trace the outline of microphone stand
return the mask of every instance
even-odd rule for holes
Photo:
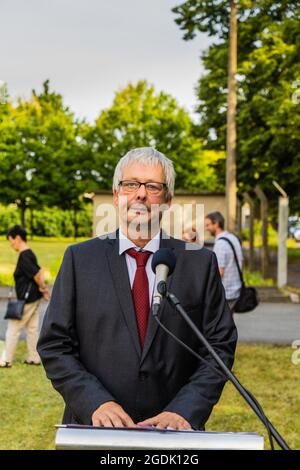
[[[268,433],[272,435],[280,447],[284,450],[291,450],[283,438],[268,419],[265,416],[261,407],[254,397],[247,391],[225,364],[201,332],[190,318],[175,295],[168,291],[167,292],[166,282],[162,281],[156,286],[159,293],[168,300],[168,301],[182,317],[186,323],[190,326],[200,341],[206,348],[210,354],[218,364],[228,380],[232,383],[247,403],[252,409],[267,429]],[[157,322],[162,326],[162,325],[157,317],[158,309],[154,309],[153,314]],[[202,360],[201,356],[197,356]]]

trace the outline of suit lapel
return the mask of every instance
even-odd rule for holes
[[[117,296],[118,297],[124,319],[129,330],[136,350],[139,357],[141,356],[141,348],[140,344],[133,301],[128,273],[125,256],[123,255],[119,256],[119,242],[118,231],[116,238],[108,240],[109,247],[106,253],[111,273]]]

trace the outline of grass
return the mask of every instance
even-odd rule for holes
[[[291,360],[294,349],[284,346],[262,345],[251,345],[239,344],[234,367],[234,371],[240,381],[247,389],[253,393],[262,406],[266,415],[284,438],[292,449],[300,449],[300,397],[298,388],[300,364],[294,365]],[[226,384],[221,399],[214,409],[213,413],[205,429],[215,431],[237,431],[256,432],[264,436],[265,440],[265,448],[269,448],[269,444],[266,431],[254,413],[248,407],[235,390],[231,384]]]
[[[55,430],[54,425],[60,422],[63,409],[63,400],[52,388],[41,367],[26,366],[21,363],[25,356],[25,342],[20,342],[17,352],[16,361],[12,369],[0,369],[1,395],[1,406],[0,449],[54,449]],[[234,369],[241,382],[255,395],[263,407],[267,416],[293,449],[300,449],[300,397],[298,387],[300,365],[293,365],[291,361],[292,348],[267,345],[249,345],[239,344]],[[256,432],[265,436],[265,447],[268,448],[267,434],[260,422],[231,385],[227,383],[220,401],[216,406],[206,426],[207,431],[233,432]]]
[[[39,263],[42,267],[44,271],[46,279],[49,284],[53,284],[62,260],[64,252],[68,246],[81,240],[74,241],[73,239],[53,239],[39,239],[29,240],[29,245],[36,255]],[[10,285],[14,284],[13,275],[19,254],[12,250],[7,240],[2,239],[0,242],[0,285]]]
[[[28,243],[37,256],[39,264],[43,267],[47,283],[53,285],[55,279],[61,263],[65,249],[70,245],[85,239],[78,239],[76,240],[68,238],[62,239],[36,237]],[[14,285],[13,275],[18,257],[18,254],[11,249],[7,241],[4,237],[0,237],[0,285]],[[264,279],[258,271],[254,272],[250,272],[245,269],[244,272],[246,284],[253,286],[273,286],[275,282],[271,279]],[[296,240],[288,240],[288,252],[289,260],[295,262],[300,262],[300,248],[297,248]]]
[[[296,264],[300,264],[300,248],[294,247],[288,247],[288,257],[289,261],[292,261],[298,263]]]
[[[0,413],[1,417],[0,444],[0,449],[54,449],[54,442],[55,430],[54,425],[60,422],[63,407],[62,400],[59,396],[52,388],[50,382],[46,379],[43,367],[27,366],[21,363],[25,358],[25,341],[20,341],[18,348],[15,363],[11,369],[0,369],[1,397],[1,404]]]
[[[275,285],[275,281],[271,278],[264,279],[261,273],[257,271],[251,272],[246,269],[243,269],[243,274],[246,286],[259,287],[271,287]]]

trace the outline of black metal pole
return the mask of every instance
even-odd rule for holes
[[[160,284],[158,286],[159,292],[166,297],[172,306],[174,306],[177,311],[191,328],[198,338],[218,364],[222,370],[244,399],[252,409],[260,420],[266,427],[268,426],[274,438],[280,447],[284,450],[290,450],[288,445],[269,420],[268,421],[268,425],[266,425],[264,417],[254,401],[249,395],[245,389],[235,376],[229,369],[200,331],[194,323],[189,317],[185,310],[184,310],[176,296],[170,292],[166,291],[166,287]]]

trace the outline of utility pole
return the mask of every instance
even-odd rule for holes
[[[279,184],[275,181],[273,181],[273,185],[274,185],[281,195],[279,198],[278,211],[278,243],[277,266],[277,285],[279,289],[287,285],[288,267],[288,254],[287,249],[288,227],[289,205],[289,199],[287,194]]]
[[[236,231],[236,217],[237,195],[236,172],[236,113],[237,101],[236,84],[237,62],[237,4],[236,0],[230,0],[230,21],[229,44],[228,77],[228,98],[227,121],[227,147],[226,170],[226,206],[227,228],[230,231]]]
[[[257,185],[255,188],[255,192],[258,197],[260,201],[260,207],[262,227],[261,232],[262,241],[261,260],[261,270],[263,278],[266,279],[268,274],[269,253],[268,246],[268,200],[263,190]]]
[[[249,194],[248,192],[244,192],[243,197],[244,195],[244,200],[248,203],[250,212],[249,215],[249,271],[254,271],[254,217],[255,209],[254,202],[252,198]]]

